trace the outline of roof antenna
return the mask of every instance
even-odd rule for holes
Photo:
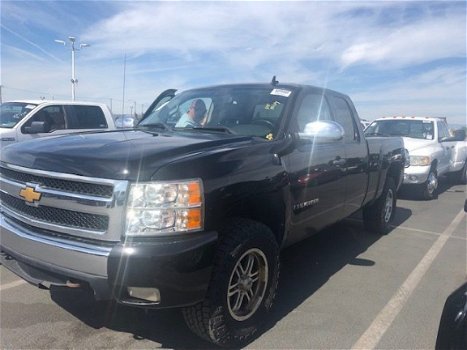
[[[275,86],[279,84],[279,81],[276,80],[276,76],[274,75],[271,81],[271,83],[274,87]]]

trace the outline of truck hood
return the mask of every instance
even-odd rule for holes
[[[403,137],[404,146],[409,152],[409,154],[413,153],[413,152],[421,150],[421,149],[430,147],[436,144],[437,142],[436,140],[416,139],[415,138]],[[429,153],[428,149],[426,153]]]
[[[18,143],[5,147],[1,153],[1,161],[7,163],[34,169],[85,176],[121,180],[131,180],[148,181],[160,167],[176,160],[192,156],[214,149],[243,147],[251,143],[251,137],[215,133],[187,132],[164,132],[160,133],[137,130],[126,130],[95,133],[83,133],[53,138],[46,138]]]

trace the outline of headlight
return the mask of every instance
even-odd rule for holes
[[[410,159],[410,165],[413,166],[427,166],[431,164],[431,158],[428,156],[412,156],[411,154]]]
[[[404,167],[406,168],[410,167],[410,157],[409,152],[408,150],[404,148]]]
[[[202,183],[200,179],[194,180],[170,182],[159,182],[132,184],[130,190],[127,206],[126,221],[126,236],[150,236],[173,232],[183,232],[194,231],[203,229],[204,201]]]

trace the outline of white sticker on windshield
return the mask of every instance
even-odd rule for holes
[[[276,95],[280,96],[289,97],[291,93],[291,91],[283,89],[273,89],[270,94],[272,95]]]
[[[33,109],[37,106],[35,105],[29,105],[31,104],[27,105],[24,107],[27,109]]]
[[[422,123],[425,124],[430,124],[431,122],[432,121],[423,120]]]

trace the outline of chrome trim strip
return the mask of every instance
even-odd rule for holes
[[[50,245],[52,245],[56,247],[79,252],[89,254],[100,256],[108,256],[112,248],[103,246],[93,245],[87,243],[75,241],[71,241],[62,239],[55,237],[51,238],[50,236],[43,236],[36,233],[23,227],[19,226],[0,213],[0,227],[4,228],[9,230],[18,236],[33,241]]]
[[[106,231],[91,230],[82,228],[73,228],[73,227],[56,224],[50,222],[38,220],[25,215],[20,214],[5,206],[2,206],[0,213],[5,213],[10,216],[28,225],[37,227],[42,229],[55,231],[56,232],[68,234],[82,237],[89,236],[96,238],[95,235],[103,235]]]
[[[27,186],[33,187],[42,194],[39,204],[45,206],[92,214],[104,215],[108,214],[108,208],[112,206],[114,200],[111,198],[97,197],[86,195],[77,194],[48,189],[32,183],[26,183],[26,184],[6,179],[0,176],[0,191],[21,200],[25,200],[19,194],[21,190]]]
[[[36,261],[39,263],[44,263],[67,269],[95,275],[107,277],[107,261],[112,248],[92,245],[81,242],[74,242],[53,238],[41,236],[31,231],[17,225],[9,220],[4,216],[0,214],[0,243],[2,248],[6,250]]]
[[[89,177],[72,174],[59,173],[28,168],[2,162],[1,161],[0,166],[1,167],[15,171],[16,171],[33,175],[42,176],[46,177],[72,181],[83,182],[100,185],[115,185],[126,180],[115,180],[99,178]]]
[[[112,242],[120,241],[124,232],[127,194],[129,190],[129,181],[123,180],[115,180],[86,177],[70,174],[64,174],[31,169],[4,163],[0,163],[1,167],[23,173],[48,177],[55,179],[60,179],[97,185],[111,185],[113,188],[113,193],[111,197],[102,197],[75,193],[46,188],[40,186],[31,182],[26,183],[11,179],[5,176],[0,176],[0,191],[19,199],[23,199],[19,196],[19,191],[26,186],[30,186],[41,192],[42,196],[41,200],[31,205],[37,207],[42,205],[50,207],[63,209],[79,213],[102,215],[109,217],[108,229],[103,231],[79,228],[75,228],[64,225],[56,224],[33,218],[3,206],[5,212],[12,217],[29,225],[39,227],[39,228],[73,236],[94,239]]]

